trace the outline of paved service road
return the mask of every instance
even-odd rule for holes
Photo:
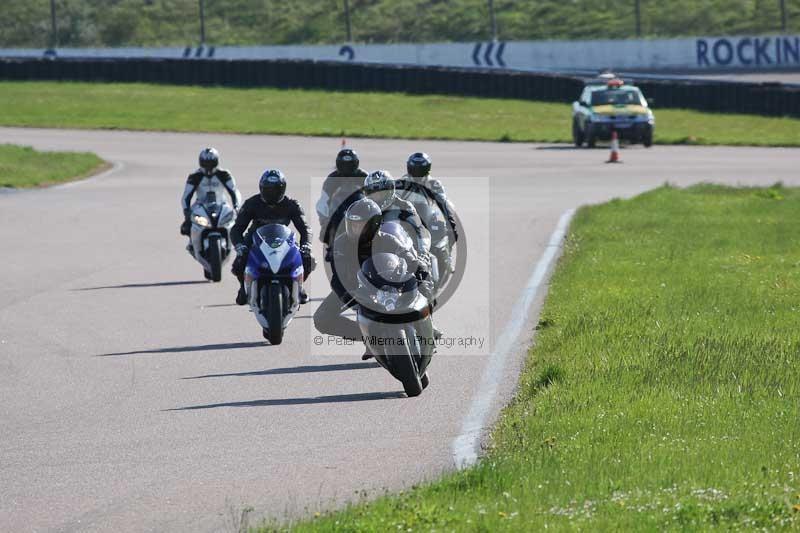
[[[290,191],[311,207],[308,177],[328,172],[338,147],[338,139],[62,130],[0,129],[0,140],[48,149],[92,151],[122,166],[108,176],[51,189],[0,194],[0,238],[4,251],[0,274],[0,530],[117,531],[215,531],[233,529],[229,511],[253,505],[256,516],[293,516],[358,497],[354,492],[401,488],[453,468],[452,446],[480,382],[489,349],[445,350],[431,365],[431,387],[415,400],[400,397],[401,386],[385,372],[359,360],[363,347],[313,346],[312,312],[326,292],[325,276],[319,269],[310,280],[312,303],[302,308],[280,347],[266,346],[251,314],[232,304],[236,286],[229,274],[221,285],[202,282],[202,271],[183,249],[178,201],[186,174],[195,167],[197,151],[206,144],[216,145],[246,194],[254,193],[258,176],[265,166],[280,166],[290,178]],[[467,275],[456,299],[437,314],[437,323],[450,336],[494,336],[509,322],[511,310],[563,211],[578,205],[630,196],[669,181],[681,185],[707,180],[743,184],[798,183],[800,152],[786,149],[667,147],[622,150],[623,165],[605,165],[606,151],[517,144],[354,140],[367,168],[385,167],[399,174],[408,153],[422,148],[433,155],[435,173],[442,177],[464,223],[470,249]],[[504,369],[492,414],[512,393],[523,351],[520,344]],[[457,176],[491,176],[487,183]]]

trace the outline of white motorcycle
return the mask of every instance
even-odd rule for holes
[[[218,202],[215,191],[208,191],[203,199],[195,203],[191,209],[191,217],[190,245],[186,250],[203,266],[205,278],[214,282],[221,282],[222,272],[222,267],[230,255],[231,247],[229,232],[234,223],[236,211],[226,202]]]

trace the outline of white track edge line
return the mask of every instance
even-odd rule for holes
[[[452,442],[452,453],[456,467],[460,469],[473,465],[477,461],[481,436],[497,392],[499,381],[502,377],[506,362],[528,320],[531,306],[550,269],[552,263],[561,247],[569,224],[575,212],[574,208],[566,211],[561,215],[542,256],[535,267],[511,313],[511,318],[499,337],[498,342],[483,373],[480,384],[462,424],[461,432]]]
[[[112,167],[97,174],[87,177],[87,178],[56,185],[48,188],[51,190],[69,188],[81,185],[105,178],[115,173],[120,171],[124,168],[124,164],[120,162],[112,162]]]

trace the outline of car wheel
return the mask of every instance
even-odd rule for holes
[[[573,142],[576,147],[581,147],[584,141],[584,137],[583,133],[580,128],[579,124],[577,120],[573,120],[572,131]]]
[[[588,148],[595,148],[596,144],[596,137],[593,133],[591,124],[587,124],[585,131],[586,144]]]

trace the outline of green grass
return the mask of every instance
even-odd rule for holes
[[[57,11],[61,46],[182,45],[198,42],[198,0],[57,0]],[[211,44],[340,43],[346,40],[343,0],[205,0],[206,40]],[[491,38],[487,0],[350,0],[353,40],[360,42],[474,41]],[[634,2],[611,0],[494,0],[499,38],[507,40],[568,38],[629,38],[635,36]],[[642,35],[659,36],[725,34],[754,34],[780,31],[779,0],[671,0],[667,2],[641,1]],[[26,46],[43,47],[48,45],[49,1],[6,0],[3,4],[5,24],[0,27],[0,46]],[[787,0],[787,33],[796,33],[800,27],[800,0]]]
[[[800,232],[800,190],[783,188],[741,189],[704,185],[681,190],[666,186],[636,198],[581,209],[574,220],[541,317],[535,346],[531,349],[515,400],[504,410],[486,457],[475,467],[421,487],[295,524],[297,531],[541,531],[545,530],[636,531],[730,529],[795,529],[800,527]]]
[[[568,105],[528,101],[440,96],[414,96],[395,93],[347,93],[300,90],[209,88],[135,84],[105,84],[38,82],[0,82],[0,125],[17,126],[58,127],[285,134],[506,141],[569,142],[571,109]],[[800,146],[800,119],[704,113],[684,110],[656,109],[657,124],[656,143]]]
[[[34,187],[59,183],[85,177],[97,171],[105,165],[104,161],[92,153],[56,152],[39,152],[30,147],[18,146],[5,144],[0,146],[0,187],[23,188]]]

